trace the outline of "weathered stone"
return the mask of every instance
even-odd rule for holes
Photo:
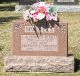
[[[4,60],[5,64],[5,70],[8,71],[20,71],[35,72],[74,72],[74,57],[72,56],[64,57],[66,56],[21,56],[11,55],[7,55]]]
[[[58,10],[58,12],[80,12],[80,5],[54,5],[54,8],[55,6]],[[29,8],[31,6],[29,5],[17,5],[15,6],[15,10],[18,14],[18,12],[22,12]]]
[[[80,5],[55,5],[55,6],[58,10],[58,12],[80,12]]]
[[[40,22],[36,24],[35,29],[36,29],[36,31],[34,30],[34,26],[30,22],[26,21],[24,19],[14,20],[12,24],[14,24],[12,25],[12,47],[11,50],[12,50],[12,54],[14,54],[14,55],[19,55],[20,56],[21,55],[22,56],[23,55],[23,56],[67,56],[68,53],[68,49],[67,48],[69,47],[67,45],[68,44],[68,41],[67,38],[68,38],[68,35],[67,35],[68,32],[67,30],[69,29],[67,27],[68,27],[68,23],[65,22],[59,22],[58,24],[56,23],[54,24],[54,22],[53,23],[50,23],[50,26],[49,25],[48,23],[47,26],[46,26],[45,22],[46,23],[44,19],[44,23]],[[48,26],[49,28],[46,27]],[[52,27],[50,28],[50,26]],[[40,31],[39,29],[41,29]],[[41,27],[38,27],[41,26]],[[61,43],[64,42],[64,43]]]
[[[30,8],[32,6],[30,5],[16,5],[15,7],[15,11],[16,13],[23,12]]]
[[[79,3],[78,0],[54,0],[54,4],[56,4],[61,5],[59,4],[64,5],[77,5]]]

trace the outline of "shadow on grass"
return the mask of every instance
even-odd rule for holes
[[[4,47],[5,46],[0,46],[0,53]]]
[[[0,17],[0,24],[3,24],[7,22],[12,20],[19,19],[18,15],[17,17],[12,16],[10,17]]]
[[[0,11],[14,11],[15,9],[15,7],[10,5],[11,6],[0,6]]]
[[[75,72],[76,72],[80,70],[80,60],[79,59],[75,59]]]

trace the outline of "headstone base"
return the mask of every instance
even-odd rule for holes
[[[69,57],[61,56],[19,56],[11,55],[7,55],[5,58],[4,62],[5,62],[4,66],[5,64],[5,71],[20,71],[35,72],[74,72],[74,56],[67,56]]]

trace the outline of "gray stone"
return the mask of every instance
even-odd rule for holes
[[[80,5],[54,5],[54,8],[55,6],[58,10],[58,12],[80,12]],[[31,7],[29,6],[31,5],[17,5],[15,6],[15,10],[18,14],[18,12],[22,12]],[[53,5],[52,4],[52,6],[53,6]]]
[[[54,4],[56,4],[61,5],[59,4],[64,5],[78,5],[79,1],[78,3],[78,0],[54,0]]]
[[[58,10],[58,12],[80,12],[80,5],[55,5],[55,6]]]
[[[67,56],[69,57],[61,56],[19,56],[11,55],[7,55],[4,59],[5,71],[20,71],[35,72],[74,72],[74,56]]]
[[[15,8],[15,12],[18,13],[20,12],[21,13],[25,11],[27,10],[25,9],[29,9],[31,5],[16,5]]]

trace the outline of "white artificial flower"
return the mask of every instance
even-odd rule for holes
[[[33,14],[35,13],[35,10],[31,10],[30,13]]]
[[[38,19],[41,20],[44,18],[45,18],[45,14],[41,13],[38,13]]]
[[[28,10],[24,12],[23,15],[24,20],[29,20],[29,10]]]
[[[26,10],[24,13],[24,14],[29,15],[30,12],[28,11],[30,10]]]
[[[23,15],[24,20],[29,20],[30,19],[29,16],[28,16],[24,14]]]
[[[38,4],[39,7],[44,6],[46,6],[46,2],[39,2],[39,6]]]
[[[29,17],[32,18],[34,16],[31,14],[29,14]]]
[[[53,19],[53,20],[57,21],[57,13],[54,13],[56,14],[52,17]]]

